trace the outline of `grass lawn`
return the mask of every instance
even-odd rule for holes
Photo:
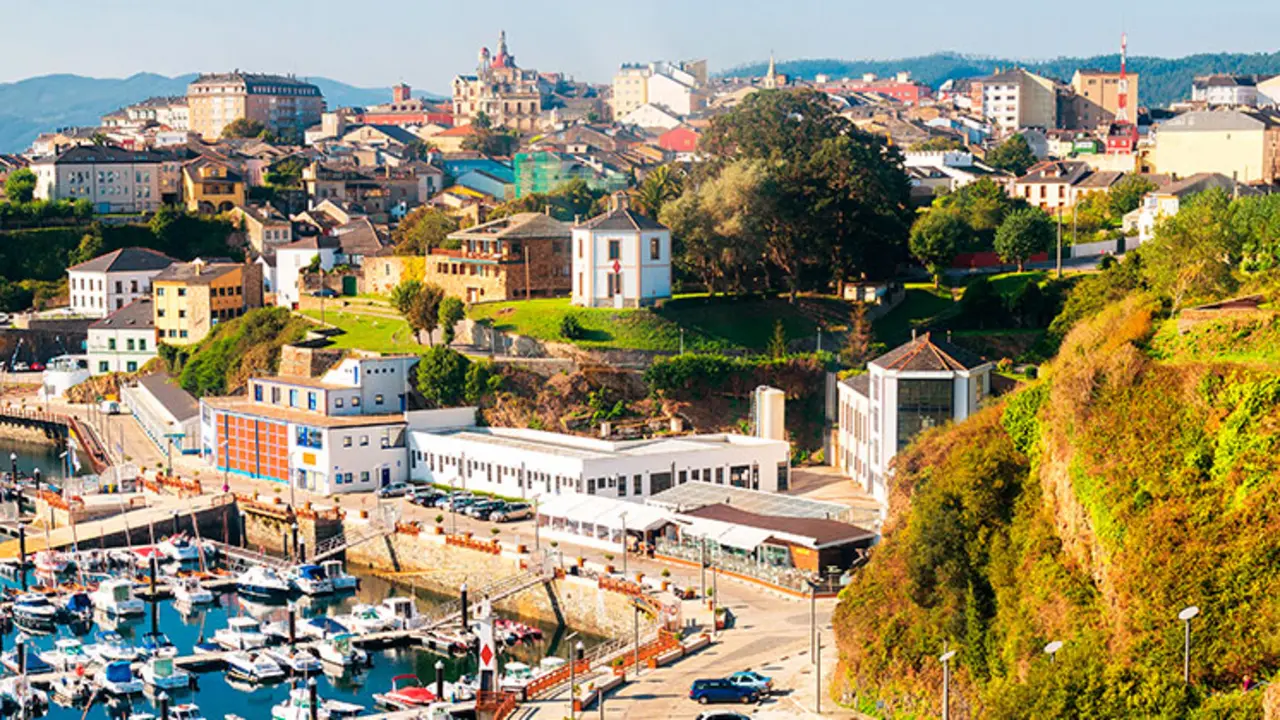
[[[935,289],[931,283],[908,283],[904,285],[907,295],[903,302],[892,311],[875,322],[873,327],[876,340],[892,348],[909,340],[912,328],[925,329],[936,325],[958,311],[958,299],[963,295],[962,288],[970,283],[975,276],[964,276],[956,286],[956,300],[952,299],[952,288],[945,285]],[[1007,298],[1014,294],[1030,281],[1042,283],[1049,279],[1049,273],[1042,271],[1027,271],[1022,273],[1012,272],[986,276],[988,280],[996,291]],[[994,331],[980,331],[991,335]]]
[[[498,330],[519,334],[546,341],[561,342],[560,323],[566,314],[575,316],[585,332],[577,345],[593,348],[622,348],[655,351],[679,351],[682,328],[687,351],[718,351],[743,348],[763,351],[772,335],[775,322],[781,321],[789,341],[816,333],[817,322],[802,305],[791,306],[785,299],[708,299],[703,296],[681,296],[670,301],[661,309],[617,309],[572,307],[567,298],[547,299],[473,305],[467,312],[472,319],[491,319]]]
[[[324,317],[325,321],[341,329],[343,334],[333,336],[334,347],[342,349],[360,349],[384,353],[421,353],[424,347],[413,340],[407,323],[403,320],[362,315],[340,310],[326,310]],[[301,314],[314,319],[320,320],[320,311],[306,310]]]

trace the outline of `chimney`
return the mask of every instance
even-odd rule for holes
[[[581,215],[579,214],[575,214],[574,219],[574,225],[580,225],[581,223]]]
[[[547,216],[551,216],[551,207],[549,203],[544,205],[544,214]]]
[[[911,331],[911,338],[913,342],[917,339],[917,332],[916,328],[913,327]]]

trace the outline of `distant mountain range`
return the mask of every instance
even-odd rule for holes
[[[931,55],[893,60],[804,59],[781,62],[777,66],[779,72],[810,80],[820,73],[834,78],[859,77],[866,73],[888,76],[901,71],[909,71],[914,79],[936,88],[945,80],[988,75],[999,69],[1019,66],[1037,74],[1068,81],[1077,69],[1090,68],[1115,71],[1119,69],[1119,54],[1080,58],[1060,58],[1044,61],[1022,61],[947,53],[936,53]],[[1148,107],[1166,106],[1179,100],[1189,99],[1191,84],[1195,76],[1217,73],[1242,74],[1280,74],[1280,52],[1249,54],[1227,53],[1193,55],[1174,59],[1151,57],[1129,57],[1128,69],[1139,74],[1139,98],[1141,105]],[[723,71],[724,77],[759,77],[767,71],[767,63],[756,63]]]
[[[0,83],[0,152],[18,152],[26,149],[39,133],[61,127],[96,125],[103,114],[153,96],[185,95],[187,85],[198,76],[193,73],[172,78],[150,73],[140,73],[124,79],[93,78],[69,74],[39,76],[12,83]],[[391,101],[391,88],[360,88],[326,78],[307,78],[321,89],[329,107],[364,106]],[[421,97],[434,99],[440,97],[427,93],[414,93]]]

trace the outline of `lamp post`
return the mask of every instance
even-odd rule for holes
[[[565,641],[569,646],[570,690],[570,711],[568,717],[573,718],[575,710],[574,707],[576,692],[575,682],[576,680],[576,665],[578,661],[578,652],[575,652],[575,647],[571,642],[579,633],[575,631],[567,636]],[[582,647],[581,641],[577,642],[577,649]]]
[[[539,506],[539,496],[535,496],[533,500],[534,518],[535,551],[540,551],[540,532],[538,516]]]
[[[1201,612],[1198,606],[1191,605],[1179,612],[1178,618],[1184,622],[1184,683],[1189,684],[1190,680],[1189,667],[1190,642],[1191,638],[1191,620]]]
[[[711,566],[712,576],[712,627],[713,635],[718,636],[718,624],[717,620],[718,600],[718,575],[716,567],[712,562]]]
[[[1063,647],[1063,642],[1055,640],[1050,642],[1044,647],[1043,651],[1050,656],[1051,663],[1056,663],[1056,653]]]
[[[633,602],[633,636],[634,640],[633,657],[633,663],[635,667],[635,675],[638,679],[640,672],[640,665],[639,650],[640,646],[639,639],[639,622],[640,606],[638,602]]]
[[[11,480],[14,488],[17,488],[18,484],[18,477],[17,456],[15,452],[11,452],[10,456],[11,464]]]
[[[942,716],[943,720],[949,720],[949,662],[955,656],[956,651],[952,650],[943,653],[939,658],[943,666],[943,709]]]
[[[811,601],[810,605],[811,645],[811,655],[816,659],[818,650],[817,649],[816,607],[816,589],[821,579],[815,574],[807,579],[810,589],[810,597]]]
[[[823,684],[822,682],[821,659],[820,655],[821,651],[821,640],[820,636],[815,636],[815,643],[816,650],[815,655],[816,664],[815,679],[815,714],[822,715],[821,704]]]
[[[224,479],[223,487],[224,489],[224,493],[229,491],[229,467],[230,463],[229,452],[229,439],[221,441],[220,446],[222,447],[224,455],[223,461]]]

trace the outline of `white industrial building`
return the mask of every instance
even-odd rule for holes
[[[671,232],[665,226],[628,208],[625,193],[613,195],[611,210],[584,223],[575,225],[572,230],[573,253],[572,268],[573,275],[572,304],[589,307],[638,307],[652,304],[671,295]]]
[[[970,352],[925,333],[869,362],[867,373],[847,378],[838,384],[838,429],[835,453],[836,465],[882,504],[888,502],[887,478],[892,459],[921,432],[948,422],[962,420],[974,413],[989,394],[992,364]]]
[[[730,434],[693,435],[637,440],[614,441],[518,428],[472,427],[441,431],[410,431],[410,479],[522,498],[578,493],[639,500],[691,480],[774,493],[788,488],[790,445],[785,441]]]

